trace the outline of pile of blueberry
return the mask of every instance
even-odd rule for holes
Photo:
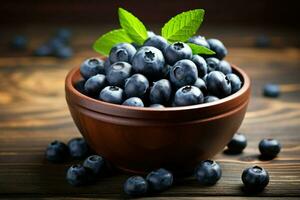
[[[85,159],[82,164],[75,164],[69,167],[67,171],[66,178],[69,184],[76,186],[85,185],[95,183],[98,179],[111,173],[111,165],[101,155],[93,155],[86,141],[82,138],[73,138],[66,144],[59,141],[54,141],[47,146],[46,153],[46,157],[48,161],[55,163],[61,163],[71,158],[78,160],[79,159]],[[134,196],[141,196],[152,193],[156,193],[164,191],[168,189],[173,185],[174,179],[172,172],[162,168],[149,172],[145,179],[143,176],[130,176],[125,182],[123,186],[124,191],[127,195]],[[241,178],[246,192],[260,192],[269,184],[269,175],[267,171],[261,167],[257,166],[253,166],[243,170]],[[221,166],[216,162],[212,160],[204,160],[197,165],[194,176],[200,185],[214,185],[219,181],[222,175]],[[272,159],[277,156],[281,149],[281,145],[276,139],[262,139],[258,145],[261,156],[264,159]],[[237,154],[242,152],[246,148],[247,144],[246,138],[243,134],[237,133],[228,144],[226,151],[231,154]]]
[[[80,70],[83,80],[77,83],[76,88],[81,92],[89,96],[106,102],[131,106],[164,108],[162,107],[181,106],[185,106],[212,102],[228,96],[238,91],[243,84],[239,76],[233,73],[231,66],[224,58],[227,54],[227,49],[219,39],[206,39],[200,36],[193,36],[187,42],[207,47],[214,51],[215,55],[193,55],[192,50],[189,45],[183,42],[177,42],[170,44],[162,37],[150,31],[148,38],[141,47],[135,44],[125,43],[117,44],[111,48],[109,56],[105,61],[98,58],[90,58],[84,61],[81,65]]]

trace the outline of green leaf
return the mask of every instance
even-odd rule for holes
[[[215,52],[211,50],[210,49],[203,46],[198,45],[191,43],[187,43],[190,47],[192,50],[193,54],[200,54],[211,55],[215,54]]]
[[[197,32],[203,20],[205,11],[202,9],[194,9],[196,10],[192,10],[185,12],[181,13],[177,15],[168,21],[163,27],[161,31],[162,36],[168,40],[171,41],[175,42],[176,41],[180,41],[184,42],[186,41]]]
[[[134,42],[140,45],[142,45],[144,41],[148,38],[147,31],[147,30],[143,23],[136,17],[131,13],[122,8],[119,8],[118,12],[119,16],[119,19],[121,27],[126,31],[129,36],[130,37],[131,37]]]
[[[124,29],[115,29],[117,30],[113,30],[103,35],[99,38],[96,41],[93,45],[93,49],[97,52],[103,55],[109,55],[111,48],[115,45],[119,43],[125,42],[130,43],[132,42],[132,39],[129,37]]]

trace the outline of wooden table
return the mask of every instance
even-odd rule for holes
[[[42,27],[36,26],[22,30],[31,38],[29,50],[22,52],[15,52],[8,50],[6,43],[15,30],[8,30],[1,35],[0,42],[0,198],[71,198],[99,197],[104,198],[126,198],[122,191],[122,184],[128,175],[120,174],[100,180],[96,185],[81,187],[71,187],[65,180],[65,172],[70,163],[58,165],[48,163],[44,157],[44,151],[48,143],[56,139],[67,142],[71,138],[80,135],[73,122],[68,111],[64,97],[64,79],[68,71],[73,67],[78,65],[85,58],[97,55],[91,48],[91,43],[101,33],[110,28],[104,27],[99,30],[94,27],[74,27],[74,41],[72,45],[75,51],[75,56],[67,60],[62,60],[50,57],[38,58],[31,56],[31,50],[48,37],[53,28]],[[242,183],[240,178],[243,169],[256,164],[268,170],[270,175],[270,182],[266,189],[258,195],[263,199],[287,197],[285,199],[299,199],[300,195],[300,65],[299,32],[293,30],[287,31],[279,29],[262,31],[272,36],[273,48],[260,49],[253,47],[253,40],[261,29],[228,29],[208,28],[203,31],[204,35],[222,38],[229,47],[229,52],[228,60],[245,69],[252,79],[252,99],[245,119],[240,129],[248,138],[248,146],[242,154],[233,156],[220,153],[214,157],[221,165],[223,170],[223,176],[216,186],[208,187],[202,187],[191,177],[177,184],[169,190],[160,194],[148,198],[151,199],[177,199],[181,198],[190,199],[240,199],[245,195],[241,190]],[[263,138],[277,138],[283,145],[282,151],[276,159],[269,161],[259,161],[258,142]],[[261,94],[263,84],[272,82],[280,84],[282,95],[277,99],[264,98]],[[256,199],[257,195],[247,198]]]

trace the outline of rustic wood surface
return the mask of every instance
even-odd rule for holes
[[[256,29],[235,29],[220,31],[214,27],[206,30],[205,35],[218,37],[224,40],[229,47],[229,55],[227,59],[246,70],[252,79],[252,99],[245,119],[240,129],[248,138],[248,146],[242,155],[227,155],[221,152],[213,158],[221,164],[223,171],[223,176],[216,186],[206,187],[199,186],[194,178],[190,177],[178,183],[168,191],[152,196],[147,199],[205,199],[212,200],[222,198],[227,200],[244,198],[249,199],[265,199],[287,197],[286,199],[298,199],[300,195],[300,63],[299,32],[276,29],[263,31],[271,34],[272,48],[257,49],[253,45],[254,39],[260,32]],[[93,40],[108,28],[99,29],[90,27],[81,28],[75,27],[73,43],[75,54],[71,59],[63,60],[50,57],[38,58],[31,56],[32,49],[46,39],[54,29],[36,27],[25,30],[30,40],[30,45],[28,50],[24,52],[13,52],[7,46],[7,42],[15,30],[9,30],[0,35],[0,198],[23,198],[27,199],[36,198],[41,199],[54,198],[58,199],[113,198],[127,198],[122,191],[122,184],[128,175],[118,173],[114,176],[101,179],[95,185],[82,187],[71,187],[65,180],[65,172],[71,162],[63,164],[49,164],[44,157],[44,151],[47,144],[53,140],[58,139],[66,142],[73,137],[80,135],[73,122],[68,111],[64,97],[64,79],[67,73],[72,67],[76,66],[85,58],[97,55],[90,47]],[[270,184],[261,194],[250,196],[242,192],[241,172],[245,168],[256,164],[263,167],[269,171],[270,177]],[[269,161],[260,161],[257,145],[262,138],[277,138],[283,145],[282,151],[276,159]],[[263,84],[272,82],[280,84],[282,95],[277,99],[264,98],[261,94]]]

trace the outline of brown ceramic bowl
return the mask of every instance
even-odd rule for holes
[[[161,109],[133,107],[112,104],[97,100],[84,95],[75,89],[74,84],[81,79],[79,67],[72,69],[67,76],[65,86],[67,103],[74,121],[81,133],[91,146],[98,154],[103,156],[120,169],[128,172],[143,173],[156,168],[161,167],[180,172],[188,171],[194,168],[197,162],[201,160],[210,158],[223,149],[238,129],[243,121],[250,95],[250,80],[246,73],[236,66],[232,66],[235,73],[241,77],[243,84],[242,88],[234,94],[215,102],[183,107],[173,107]]]

